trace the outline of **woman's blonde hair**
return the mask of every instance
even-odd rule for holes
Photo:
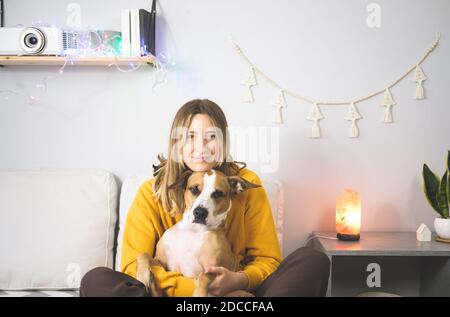
[[[161,203],[163,208],[172,216],[183,213],[185,209],[184,193],[182,188],[178,187],[169,189],[170,185],[174,184],[188,168],[183,161],[181,152],[187,132],[194,116],[198,114],[204,114],[208,116],[214,127],[220,130],[222,148],[218,150],[220,157],[214,168],[221,171],[228,176],[235,176],[239,174],[239,170],[246,167],[246,163],[230,160],[229,151],[229,143],[228,126],[226,118],[220,107],[215,103],[207,99],[194,99],[184,104],[177,112],[171,127],[167,159],[160,153],[157,157],[160,163],[157,165],[153,165],[154,171],[154,197]],[[242,168],[237,164],[243,164]]]

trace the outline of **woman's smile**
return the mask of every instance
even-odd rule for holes
[[[195,162],[206,162],[206,160],[204,156],[191,156],[192,161]]]

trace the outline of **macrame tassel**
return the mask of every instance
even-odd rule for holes
[[[306,120],[313,121],[313,124],[311,132],[311,138],[321,138],[321,133],[319,124],[319,120],[323,119],[324,118],[317,103],[314,103]]]
[[[416,65],[415,71],[414,73],[414,77],[412,81],[417,83],[415,98],[417,100],[421,100],[425,98],[424,95],[423,80],[424,82],[427,78],[423,71],[419,65]]]
[[[419,82],[418,83],[418,84],[416,88],[416,93],[415,98],[416,100],[420,100],[425,99],[424,96],[424,89],[422,83],[422,81],[421,81]]]
[[[353,102],[350,104],[349,111],[347,114],[345,119],[352,122],[350,128],[349,133],[349,137],[351,138],[355,138],[359,136],[359,130],[356,123],[357,121],[358,120],[362,118],[357,109],[355,104]]]
[[[352,122],[349,133],[349,137],[352,138],[357,138],[359,135],[359,130],[356,124],[356,121],[352,121]]]
[[[247,103],[251,103],[254,102],[253,91],[252,93],[251,86],[246,86],[244,89],[244,91],[242,97],[242,101]]]
[[[245,75],[244,79],[242,83],[245,87],[245,89],[243,95],[243,102],[250,103],[254,102],[254,97],[252,92],[251,87],[256,85],[257,83],[256,79],[255,70],[253,66],[250,66],[248,70]]]
[[[319,121],[315,121],[313,124],[311,134],[311,138],[321,138],[321,133],[319,123]]]
[[[383,121],[385,123],[393,123],[392,108],[396,103],[388,87],[387,89],[386,87],[385,92],[381,106],[384,106],[385,108],[384,116]]]
[[[384,114],[384,118],[383,122],[386,123],[392,123],[393,121],[392,110],[392,106],[390,105],[388,105],[385,110]]]
[[[272,122],[277,124],[281,124],[283,123],[282,114],[282,107],[274,107],[273,114]]]
[[[285,99],[283,90],[279,90],[279,91],[275,100],[274,104],[274,108],[272,120],[273,123],[281,124],[283,123],[282,112],[282,108],[286,108],[287,104]]]

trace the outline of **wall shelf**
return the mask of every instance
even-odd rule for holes
[[[65,66],[107,66],[116,62],[119,66],[128,66],[131,62],[135,65],[141,64],[142,65],[153,65],[154,61],[154,57],[149,56],[139,57],[131,57],[127,56],[115,57],[100,57],[97,56],[93,57],[72,57],[73,64],[69,62]],[[3,66],[61,66],[64,64],[68,57],[54,56],[0,56],[0,65]]]

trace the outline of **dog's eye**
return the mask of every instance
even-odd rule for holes
[[[217,190],[213,192],[211,196],[212,197],[215,199],[219,198],[225,195],[224,194],[222,191],[218,190]]]
[[[192,186],[194,187],[190,187],[189,189],[192,194],[196,196],[200,194],[200,190],[199,190],[198,186]]]

